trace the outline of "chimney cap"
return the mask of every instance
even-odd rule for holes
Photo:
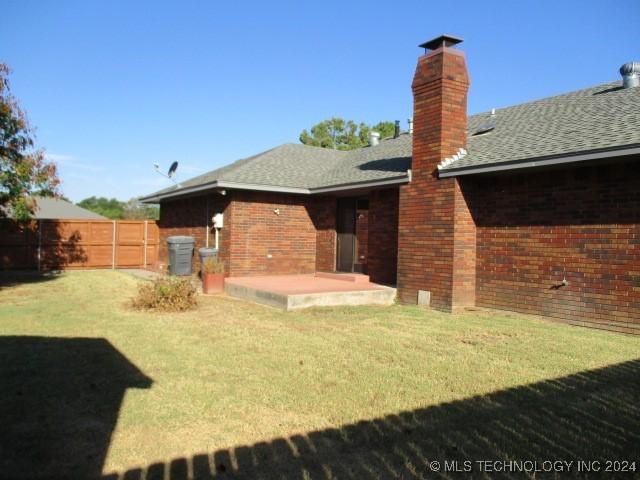
[[[455,36],[443,34],[435,38],[424,43],[419,45],[420,48],[424,48],[425,51],[430,50],[435,50],[441,47],[450,47],[460,43],[464,40],[463,39]]]

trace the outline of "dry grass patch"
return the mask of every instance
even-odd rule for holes
[[[221,296],[200,298],[197,311],[173,313],[131,311],[125,304],[136,292],[138,281],[126,274],[107,271],[68,273],[49,281],[16,284],[0,290],[0,334],[4,336],[4,349],[0,349],[0,380],[4,386],[0,408],[0,421],[4,426],[0,447],[18,449],[23,457],[2,458],[7,476],[37,468],[52,474],[123,472],[140,466],[149,478],[209,478],[203,472],[219,467],[239,478],[314,478],[429,477],[427,459],[578,457],[636,455],[640,439],[638,338],[538,321],[529,318],[477,312],[454,316],[405,306],[335,308],[285,312]],[[33,411],[46,414],[43,421],[33,418]],[[127,478],[139,478],[132,469]]]

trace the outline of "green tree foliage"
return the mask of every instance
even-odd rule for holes
[[[0,217],[11,216],[21,221],[26,221],[31,217],[36,206],[33,196],[56,196],[59,183],[55,164],[46,161],[44,151],[35,149],[34,135],[24,112],[19,106],[17,101],[10,91],[8,77],[10,70],[5,64],[0,63]]]
[[[371,127],[371,130],[378,132],[382,136],[379,138],[386,138],[393,137],[395,130],[395,122],[389,121],[381,121]]]
[[[159,208],[156,206],[142,204],[138,199],[133,198],[124,204],[123,211],[123,218],[128,219],[159,220]]]
[[[115,198],[97,197],[93,196],[76,203],[81,207],[99,214],[111,219],[142,219],[157,220],[159,217],[159,211],[158,207],[144,205],[134,198],[126,202],[120,201]]]
[[[379,122],[374,126],[334,117],[320,122],[312,127],[309,131],[305,129],[301,133],[299,138],[302,144],[340,150],[350,150],[362,147],[368,145],[368,136],[370,131],[375,131],[381,134],[381,138],[393,137],[395,126],[394,122],[386,121]]]
[[[111,219],[122,219],[124,214],[124,203],[114,198],[109,199],[105,197],[98,197],[92,196],[77,203],[78,206],[94,212]]]

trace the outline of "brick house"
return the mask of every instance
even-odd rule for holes
[[[144,202],[161,204],[160,235],[191,234],[199,245],[212,244],[212,215],[224,213],[224,226],[220,231],[220,254],[231,276],[347,271],[367,272],[373,282],[397,285],[399,298],[405,303],[428,302],[431,307],[446,311],[475,306],[550,316],[570,323],[640,334],[640,88],[638,84],[638,63],[623,66],[624,80],[467,117],[468,76],[463,53],[454,46],[461,40],[444,35],[425,44],[413,80],[414,108],[413,129],[353,151],[337,151],[290,143],[242,160],[142,198]],[[167,261],[165,241],[160,257]]]

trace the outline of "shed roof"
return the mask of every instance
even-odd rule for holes
[[[34,213],[34,219],[105,219],[107,218],[94,212],[85,209],[63,199],[47,197],[35,197],[37,207]]]

